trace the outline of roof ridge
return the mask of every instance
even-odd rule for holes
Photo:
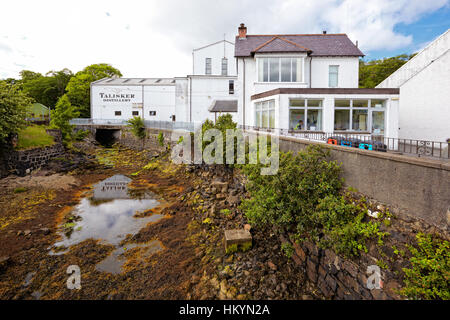
[[[306,50],[307,51],[312,51],[312,50],[296,43],[287,39],[286,39],[279,37],[278,38],[280,39],[291,44],[300,48],[302,48]]]
[[[257,36],[259,37],[264,36],[271,37],[290,36],[349,36],[345,33],[329,33],[325,34],[321,33],[316,33],[318,34],[254,34],[246,35],[246,37],[253,37]],[[238,35],[235,37],[239,37]]]
[[[271,39],[260,45],[253,50],[253,52],[256,52],[257,51],[268,44],[273,41],[277,38],[279,37],[274,36],[276,37],[274,37]]]

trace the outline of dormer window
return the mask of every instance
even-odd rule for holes
[[[273,57],[269,58],[258,58],[258,82],[303,82],[302,76],[303,58],[298,58]]]

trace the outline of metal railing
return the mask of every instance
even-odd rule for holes
[[[193,132],[199,127],[201,126],[201,123],[188,122],[174,121],[164,121],[144,120],[145,127],[154,129],[169,130],[183,130]],[[126,126],[129,124],[127,120],[121,119],[99,119],[79,118],[75,118],[70,120],[70,125],[100,125],[105,126],[109,125],[114,126]]]
[[[329,143],[329,139],[335,140],[330,142],[335,144],[360,148],[370,150],[384,151],[416,156],[420,157],[424,156],[442,159],[450,159],[450,143],[424,140],[408,139],[393,138],[367,133],[343,133],[309,132],[286,129],[271,129],[252,126],[244,126],[240,125],[239,128],[250,131],[270,133],[318,142]]]

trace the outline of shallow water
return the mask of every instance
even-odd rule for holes
[[[117,274],[122,272],[122,268],[127,259],[122,255],[128,250],[136,248],[142,248],[143,251],[141,255],[143,257],[148,257],[157,252],[163,250],[163,247],[160,241],[156,240],[149,241],[151,242],[138,244],[136,243],[131,243],[124,246],[116,249],[106,258],[96,265],[96,269],[99,271],[112,273]]]
[[[67,248],[88,239],[98,239],[107,244],[118,245],[129,234],[133,235],[150,222],[155,222],[163,218],[163,215],[155,214],[145,217],[133,217],[137,212],[151,209],[160,204],[155,194],[149,193],[140,193],[136,195],[129,189],[128,185],[132,180],[126,176],[120,175],[115,175],[94,185],[92,196],[81,199],[80,203],[73,208],[72,215],[81,218],[73,224],[73,231],[69,236],[61,232],[62,240],[54,244],[56,248],[60,247]],[[67,251],[51,252],[49,254],[63,254],[67,252]]]

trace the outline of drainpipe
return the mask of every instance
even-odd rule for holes
[[[145,120],[144,107],[144,85],[142,85],[142,119]]]
[[[189,122],[192,122],[192,79],[193,78],[189,77],[189,91],[190,89],[189,98]]]
[[[312,74],[312,67],[311,69],[312,63],[312,58],[310,55],[310,63],[309,78],[310,78],[309,81],[309,87],[312,88],[312,82],[311,84]]]
[[[243,126],[245,130],[245,58],[243,58]]]

